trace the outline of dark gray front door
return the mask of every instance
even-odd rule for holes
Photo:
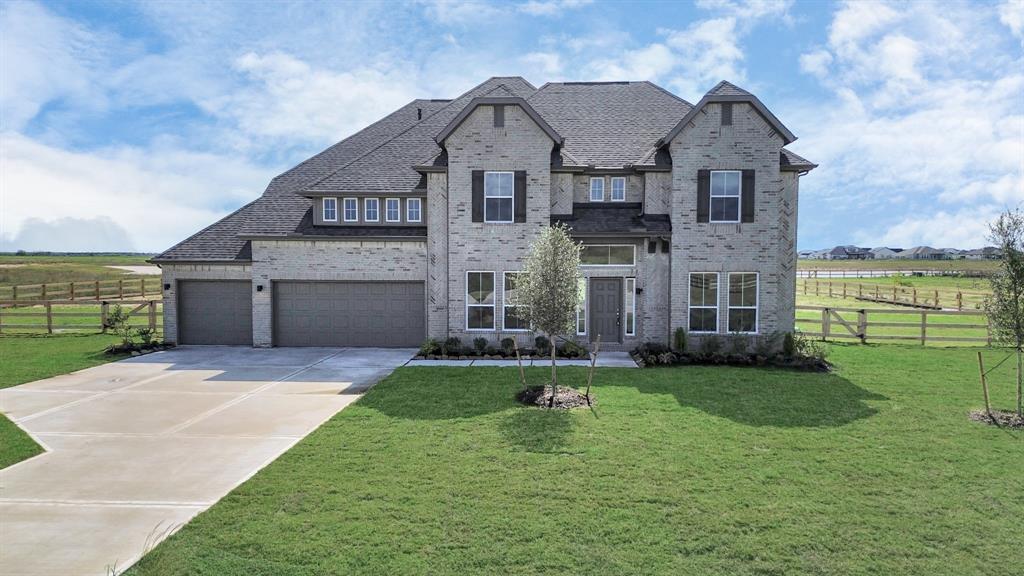
[[[252,285],[250,281],[213,281],[183,280],[178,282],[177,309],[178,343],[186,344],[252,345]]]
[[[411,347],[420,346],[425,336],[424,282],[355,282],[278,281],[273,284],[273,318],[274,344],[278,346],[344,346]]]
[[[595,341],[599,333],[603,342],[622,342],[621,320],[623,295],[621,278],[591,278],[590,283],[589,301],[590,313],[590,340]]]

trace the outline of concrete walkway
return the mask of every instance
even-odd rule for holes
[[[481,367],[485,366],[492,367],[515,367],[519,365],[515,359],[494,360],[490,359],[444,360],[413,360],[407,361],[406,366],[420,366],[424,367],[435,366],[458,366],[467,367],[472,366]],[[603,367],[637,368],[636,364],[627,352],[605,352],[600,354],[596,366]],[[557,359],[557,366],[590,366],[590,360],[573,360]],[[542,360],[523,360],[523,367],[533,366],[550,367],[550,359]]]
[[[107,575],[109,567],[124,570],[162,539],[271,462],[414,354],[414,349],[296,348],[264,349],[213,346],[180,348],[117,362],[0,391],[0,409],[39,442],[48,452],[0,471],[0,575]]]

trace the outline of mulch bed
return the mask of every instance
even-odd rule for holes
[[[995,423],[984,410],[972,410],[968,416],[971,420],[1005,428],[1018,429],[1024,429],[1024,419],[1019,418],[1015,412],[992,410],[992,416],[995,420]]]
[[[519,391],[516,397],[519,402],[531,406],[549,407],[551,396],[551,385],[532,386],[524,390]],[[563,409],[569,409],[588,406],[587,397],[575,389],[558,386],[552,408]],[[591,405],[594,401],[593,395],[590,400]]]

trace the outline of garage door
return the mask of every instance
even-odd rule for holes
[[[280,346],[355,346],[400,347],[421,345],[425,332],[424,282],[274,282],[274,344]]]
[[[178,282],[178,341],[182,344],[252,345],[252,297],[250,281],[203,281],[189,280]]]

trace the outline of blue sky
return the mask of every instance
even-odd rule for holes
[[[719,80],[727,79],[757,94],[800,139],[789,147],[822,165],[801,182],[799,246],[811,249],[841,243],[975,247],[983,244],[988,220],[1000,210],[1024,201],[1024,0],[961,3],[807,2],[760,0],[702,0],[695,3],[541,0],[472,3],[424,0],[410,3],[260,2],[4,2],[0,12],[0,249],[161,251],[261,193],[271,177],[416,97],[451,98],[492,75],[522,75],[536,85],[557,80],[652,80],[694,103]]]

